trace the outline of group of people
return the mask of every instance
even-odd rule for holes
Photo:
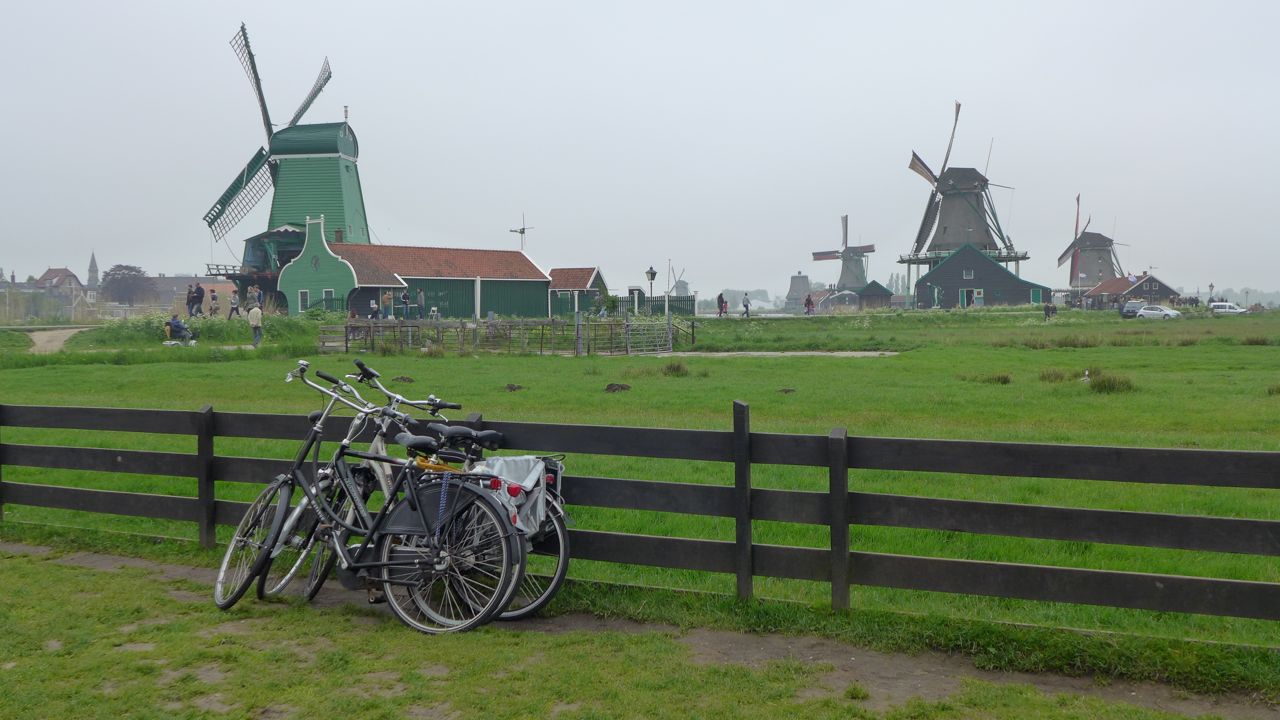
[[[717,297],[717,317],[723,317],[727,315],[729,311],[728,301],[725,298],[723,293],[719,293]],[[749,318],[751,303],[748,294],[744,293],[742,300],[742,305],[743,309],[740,315],[742,317]]]
[[[253,347],[258,347],[263,339],[262,322],[262,309],[264,294],[261,288],[255,285],[247,287],[244,301],[245,315],[241,314],[241,299],[237,289],[232,289],[229,301],[229,309],[226,319],[230,320],[232,316],[246,317],[253,332]],[[186,307],[188,318],[205,317],[204,304],[206,292],[200,282],[188,286],[186,296]],[[175,313],[165,324],[166,334],[170,340],[194,343],[195,331],[180,319],[179,314]],[[209,303],[208,317],[217,318],[220,312],[219,300],[216,288],[212,288],[208,291]]]
[[[416,305],[411,304],[411,295],[406,287],[399,296],[400,314],[401,319],[413,319],[413,308],[416,307],[416,319],[425,319],[425,294],[423,289],[419,288],[416,293]],[[392,319],[396,317],[395,298],[390,290],[385,290],[381,297],[381,303],[375,298],[369,299],[369,319]],[[351,309],[351,317],[355,317],[355,308]]]

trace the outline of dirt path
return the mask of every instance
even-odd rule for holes
[[[66,329],[32,331],[28,334],[34,343],[29,351],[35,353],[49,353],[56,352],[62,349],[67,339],[86,328],[72,328]]]
[[[1207,715],[1248,720],[1280,718],[1280,710],[1239,696],[1199,697],[1161,684],[1118,681],[1100,683],[1089,677],[1069,677],[1049,674],[1005,673],[976,669],[966,657],[931,653],[915,655],[883,653],[823,638],[803,636],[765,635],[702,629],[682,630],[678,627],[602,618],[583,614],[568,614],[509,623],[495,623],[492,627],[505,631],[556,634],[581,631],[632,634],[659,633],[673,637],[691,650],[694,661],[711,665],[741,665],[758,668],[775,661],[788,660],[830,666],[819,687],[811,689],[807,697],[838,697],[854,682],[868,690],[867,709],[878,711],[901,706],[913,697],[936,702],[960,691],[963,679],[970,678],[987,682],[1030,685],[1045,693],[1081,695],[1189,716]],[[150,570],[161,580],[184,580],[212,586],[215,570],[160,563],[134,558],[85,552],[53,557],[49,561],[107,573],[125,567]],[[335,581],[326,585],[314,603],[321,607],[354,606],[367,622],[397,622],[384,605],[368,606],[364,593],[344,590]],[[0,554],[46,556],[51,549],[0,541]],[[174,589],[168,592],[174,599],[198,603],[212,602],[209,595]]]

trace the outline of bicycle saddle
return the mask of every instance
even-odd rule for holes
[[[476,431],[464,426],[448,426],[438,423],[427,424],[427,429],[440,435],[441,441],[447,445],[455,445],[463,443],[472,443],[489,450],[494,450],[500,447],[504,438],[501,432],[495,431]]]
[[[405,432],[400,432],[392,439],[395,443],[420,453],[425,454],[434,454],[440,445],[436,439],[428,436],[420,436]]]

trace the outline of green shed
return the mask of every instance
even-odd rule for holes
[[[585,312],[591,311],[598,306],[608,294],[608,288],[598,267],[584,268],[554,268],[550,270],[549,302],[552,316],[572,315],[576,309]]]

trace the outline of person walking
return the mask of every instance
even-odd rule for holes
[[[402,292],[400,298],[403,309],[402,315],[402,319],[406,320],[410,319],[409,315],[410,303],[410,296],[406,287]]]
[[[717,317],[723,317],[725,311],[726,303],[723,293],[719,293],[716,300],[717,308]]]
[[[418,315],[420,320],[425,319],[425,296],[423,288],[419,288],[416,293],[416,297],[418,308]]]
[[[186,291],[185,307],[189,318],[193,316],[194,312],[194,293],[192,284],[188,284]]]
[[[812,298],[811,294],[807,294],[804,300],[804,305],[805,315],[814,315],[814,302]]]
[[[205,296],[205,290],[198,281],[195,285],[193,300],[194,302],[194,314],[204,316],[203,307]]]
[[[742,304],[743,308],[742,316],[749,319],[750,315],[750,303],[749,296],[744,293]]]
[[[393,311],[393,296],[391,290],[387,290],[383,293],[382,300],[382,315],[383,319],[390,319]]]
[[[262,310],[260,305],[254,305],[248,312],[248,321],[253,333],[253,338],[252,342],[254,349],[258,348],[263,339],[262,322]]]
[[[240,314],[238,290],[234,289],[233,288],[229,301],[230,307],[227,318],[229,321],[232,315],[241,316]]]
[[[219,313],[219,299],[217,293],[216,288],[210,288],[210,304],[209,317],[216,318]]]

